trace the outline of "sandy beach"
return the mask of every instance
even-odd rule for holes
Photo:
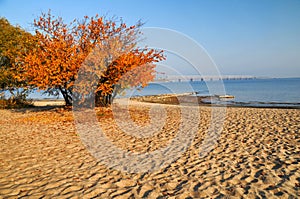
[[[209,128],[211,115],[211,107],[199,107],[201,115],[197,133],[188,149],[177,159],[169,165],[153,172],[141,173],[125,173],[118,170],[109,168],[90,154],[81,141],[76,129],[72,111],[58,107],[48,110],[35,108],[16,110],[0,110],[0,198],[94,198],[241,198],[300,198],[300,110],[292,109],[236,108],[227,108],[223,129],[213,150],[203,157],[199,157],[199,149]],[[165,145],[175,136],[178,125],[179,106],[171,105],[163,105],[167,110],[165,126],[159,133],[147,138],[136,138],[123,132],[115,122],[110,108],[104,108],[98,109],[97,116],[105,135],[117,146],[125,150],[142,153],[155,150]],[[133,103],[130,107],[130,114],[133,121],[141,126],[149,124],[149,110],[153,104],[147,103]],[[121,110],[123,105],[116,106]]]
[[[33,100],[32,102],[34,106],[38,107],[49,106],[61,106],[65,105],[65,101],[63,100]]]

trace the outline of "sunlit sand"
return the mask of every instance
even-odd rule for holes
[[[59,197],[68,198],[72,197],[85,198],[97,197],[102,198],[156,198],[160,196],[164,198],[200,198],[239,197],[253,198],[257,196],[269,198],[273,197],[294,198],[299,197],[300,181],[300,156],[299,133],[300,111],[295,109],[266,109],[244,108],[227,108],[227,114],[223,130],[214,149],[203,157],[199,157],[199,150],[210,123],[211,107],[200,107],[201,119],[198,132],[189,149],[178,159],[168,166],[152,172],[132,174],[124,173],[110,168],[95,159],[83,145],[76,131],[72,112],[59,108],[43,111],[34,111],[35,109],[19,110],[0,110],[1,119],[0,140],[1,144],[0,157],[0,196],[15,197]],[[168,111],[165,128],[157,134],[150,138],[135,138],[121,131],[113,120],[110,108],[102,108],[98,115],[100,125],[107,136],[116,146],[125,150],[142,153],[155,150],[163,146],[176,135],[176,129],[179,115],[178,106],[170,105],[163,105]],[[148,113],[151,104],[136,103],[130,107],[132,120],[141,125],[146,125],[149,121]]]

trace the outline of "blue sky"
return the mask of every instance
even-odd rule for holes
[[[34,18],[38,17],[41,12],[47,12],[50,8],[53,14],[61,16],[67,21],[77,18],[81,18],[85,15],[91,16],[96,14],[121,17],[129,24],[134,24],[137,20],[141,19],[146,22],[145,27],[156,27],[169,28],[183,33],[194,39],[203,46],[217,65],[221,73],[225,75],[247,75],[281,77],[300,77],[300,0],[228,0],[224,1],[220,0],[186,0],[182,1],[170,0],[154,0],[150,1],[134,0],[102,0],[70,1],[46,0],[42,1],[34,0],[0,0],[0,16],[7,18],[13,24],[18,24],[27,30],[32,30],[31,24]],[[188,74],[194,73],[184,66],[175,66]]]

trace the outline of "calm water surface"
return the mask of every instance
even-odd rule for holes
[[[216,95],[223,95],[225,94],[232,95],[236,98],[228,100],[226,103],[236,103],[261,104],[267,104],[276,106],[276,104],[293,104],[300,105],[300,78],[275,78],[273,79],[258,79],[236,80],[212,81],[174,82],[165,82],[151,83],[146,87],[142,89],[135,89],[126,91],[125,97],[165,94],[175,93],[177,94],[191,92],[197,92],[199,96]],[[55,98],[47,95],[41,95],[41,92],[34,92],[28,97],[33,98]]]
[[[224,91],[220,90],[220,87],[222,87],[222,81],[212,81],[202,82],[198,81],[190,82],[175,82],[153,83],[150,84],[141,91],[135,90],[131,90],[127,92],[127,96],[132,95],[151,95],[173,93],[200,92],[196,95],[223,95],[225,90],[225,94],[232,95],[236,98],[233,99],[234,102],[249,103],[300,103],[300,78],[278,78],[274,79],[259,79],[237,80],[224,80],[223,83],[224,87]]]

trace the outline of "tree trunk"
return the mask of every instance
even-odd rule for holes
[[[112,104],[112,96],[111,94],[105,95],[106,96],[101,95],[101,91],[97,91],[99,92],[96,92],[95,97],[95,106],[97,107],[101,106],[102,107],[106,107]]]
[[[61,93],[62,94],[65,101],[66,106],[72,106],[72,96],[69,95],[71,94],[69,94],[67,89],[64,89],[60,87],[59,89]]]

